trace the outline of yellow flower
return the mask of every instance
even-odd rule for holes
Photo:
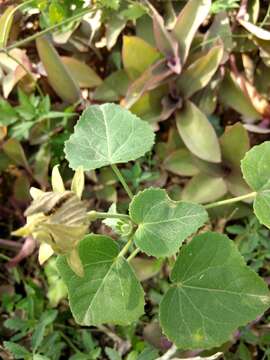
[[[25,226],[11,233],[16,236],[32,236],[40,242],[39,255],[39,262],[42,264],[54,253],[65,255],[70,266],[77,275],[83,276],[83,267],[77,250],[77,246],[79,242],[87,233],[90,221],[87,212],[86,206],[81,199],[84,186],[84,173],[82,168],[77,169],[73,178],[70,191],[65,190],[63,180],[56,165],[52,172],[52,192],[44,192],[36,188],[31,188],[30,193],[33,199],[32,203],[25,212],[27,219]]]

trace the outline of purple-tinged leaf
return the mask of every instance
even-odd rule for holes
[[[206,86],[210,81],[217,70],[219,66],[223,56],[223,46],[219,45],[213,47],[204,55],[200,57],[190,65],[186,70],[182,72],[177,81],[177,89],[183,96],[187,98],[191,96],[196,92]]]
[[[179,47],[178,43],[173,34],[168,31],[165,26],[163,19],[153,6],[149,2],[148,5],[152,11],[153,21],[153,25],[155,40],[158,48],[161,53],[163,53],[167,60],[167,65],[174,73],[179,74],[181,71],[182,66],[181,65],[180,58],[178,53]]]
[[[157,87],[163,84],[173,73],[171,69],[167,67],[166,59],[161,59],[149,68],[136,80],[132,83],[128,90],[125,98],[122,103],[123,106],[129,109],[144,93]]]
[[[181,12],[178,16],[175,26],[173,30],[173,33],[178,41],[179,45],[179,52],[182,64],[186,61],[192,41],[198,29],[203,22],[207,17],[211,7],[211,0],[189,0]]]
[[[213,127],[205,115],[190,101],[186,101],[182,109],[176,112],[176,122],[179,133],[185,144],[191,152],[200,158],[207,161],[217,163],[221,162],[221,153],[219,144],[217,136],[215,131]]]

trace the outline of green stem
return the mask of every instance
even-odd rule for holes
[[[257,193],[256,192],[253,192],[240,196],[229,199],[219,201],[205,205],[205,209],[210,209],[216,207],[225,205],[241,201],[248,199],[253,198],[255,197]]]
[[[269,3],[268,8],[266,14],[264,18],[260,24],[259,25],[261,28],[265,26],[267,21],[270,14],[270,5]]]
[[[112,164],[111,166],[113,170],[118,178],[122,185],[129,197],[131,199],[133,198],[133,194],[131,190],[125,180],[117,166],[118,165]]]
[[[123,248],[119,253],[117,257],[119,258],[120,257],[124,257],[125,255],[128,251],[132,243],[133,239],[132,237],[131,237]]]
[[[83,11],[71,17],[49,27],[26,38],[16,42],[13,44],[5,48],[0,48],[0,52],[5,52],[21,46],[26,44],[34,40],[39,37],[44,35],[52,31],[57,29],[62,26],[74,21],[78,20],[88,13],[93,11],[97,9],[94,8],[88,8]]]
[[[63,331],[60,330],[59,332],[61,336],[70,347],[71,348],[73,349],[75,353],[81,353],[81,352],[68,337],[68,336],[65,335]]]
[[[139,247],[138,249],[137,247],[130,255],[127,259],[128,262],[130,262],[140,251]]]
[[[130,219],[129,215],[125,214],[116,213],[99,212],[93,211],[89,211],[88,214],[92,219],[97,219],[112,218],[116,218],[126,220],[130,220]]]

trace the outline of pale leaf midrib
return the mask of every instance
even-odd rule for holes
[[[264,300],[267,296],[269,299],[270,300],[269,296],[265,295],[254,294],[250,293],[243,292],[239,292],[223,289],[217,289],[200,287],[188,285],[181,284],[181,287],[179,288],[185,289],[183,288],[197,290],[202,291],[215,292],[227,294],[232,295],[243,296],[256,297],[262,299],[260,298],[264,298]]]
[[[119,262],[119,258],[117,255],[113,260],[112,258],[112,263],[106,274],[100,284],[95,294],[91,300],[87,309],[85,313],[84,320],[84,322],[87,322],[87,317],[88,315],[91,311],[93,304],[94,303],[96,298],[101,290],[108,277],[112,271],[114,267],[114,265],[115,267],[118,260]],[[118,270],[116,269],[118,274],[119,274]]]

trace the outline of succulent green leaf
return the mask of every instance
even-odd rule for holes
[[[99,235],[89,235],[82,240],[79,245],[79,255],[84,268],[84,277],[77,276],[70,268],[64,256],[59,257],[57,261],[57,267],[68,289],[69,299],[71,310],[77,323],[81,325],[99,325],[105,323],[110,323],[126,325],[138,319],[144,312],[144,297],[143,290],[130,266],[124,258],[118,255],[118,246],[110,237]]]
[[[107,104],[91,106],[84,111],[80,119],[75,127],[74,133],[65,144],[65,152],[71,168],[75,169],[82,165],[85,170],[97,169],[104,166],[118,163],[122,163],[137,159],[142,156],[151,149],[154,141],[154,134],[149,124],[143,121],[127,110],[118,105],[108,103]]]
[[[127,20],[123,17],[116,14],[113,16],[108,18],[106,22],[106,30],[105,34],[106,42],[106,46],[108,50],[111,50],[116,43],[120,34],[121,34],[121,31],[125,28]]]
[[[131,80],[135,80],[156,61],[162,58],[162,56],[158,50],[153,47],[142,39],[138,37],[134,36],[124,36],[123,43],[122,56],[124,68],[129,76]],[[140,56],[137,55],[140,54]]]
[[[250,146],[248,133],[244,126],[239,122],[231,126],[226,127],[225,131],[221,137],[220,140],[221,149],[223,161],[230,167],[235,169],[239,169],[240,162],[243,158],[248,150]]]
[[[172,286],[165,295],[160,305],[160,321],[165,335],[180,348],[184,349],[213,348],[226,342],[237,328],[244,325],[263,313],[269,307],[270,301],[269,291],[266,284],[252,269],[248,268],[233,242],[225,235],[209,232],[196,237],[187,245],[182,248],[176,262],[171,275]]]
[[[187,98],[193,95],[193,94],[207,85],[217,70],[223,56],[223,46],[218,45],[213,47],[204,55],[199,58],[194,62],[186,69],[182,73],[177,81],[177,88],[183,96]]]
[[[128,88],[129,83],[129,79],[125,71],[121,69],[114,72],[107,77],[102,84],[98,86],[95,90],[93,94],[93,99],[98,101],[107,102],[111,102],[120,100],[121,97],[125,96]]]
[[[227,72],[221,84],[219,91],[219,98],[220,102],[228,107],[230,107],[246,117],[252,119],[260,119],[261,117],[260,115],[254,107],[252,103],[248,97],[242,91],[236,81],[232,73]]]
[[[126,96],[122,102],[125,107],[129,109],[133,105],[148,91],[154,89],[155,91],[157,87],[161,86],[164,81],[172,74],[172,70],[167,66],[167,61],[164,59],[158,61],[152,65],[136,80],[129,86]]]
[[[255,214],[261,223],[265,225],[270,229],[270,180],[269,182],[270,174],[270,142],[265,142],[261,144],[256,146],[249,150],[244,158],[241,162],[241,167],[244,178],[248,184],[257,194],[254,203],[254,208]]]
[[[226,11],[222,11],[215,15],[213,22],[205,36],[205,40],[204,38],[205,44],[204,49],[211,49],[214,43],[219,39],[221,40],[224,46],[225,53],[226,52],[231,51],[234,45],[233,42],[232,32],[228,15]]]
[[[8,6],[5,10],[1,15],[0,20],[0,47],[6,47],[9,35],[14,17],[14,12],[15,14],[16,8],[13,6]]]
[[[178,52],[179,45],[177,41],[174,36],[171,36],[171,33],[167,29],[165,25],[163,17],[159,14],[153,6],[149,3],[148,5],[152,11],[153,25],[154,34],[157,47],[160,51],[166,58],[168,67],[172,69],[174,73],[179,74],[181,71],[182,65],[181,67],[180,58]]]
[[[238,21],[245,29],[253,35],[262,40],[270,41],[270,31],[261,28],[261,27],[251,23],[251,22],[243,20],[244,19],[239,18]]]
[[[222,177],[219,177],[202,173],[200,173],[192,178],[186,185],[182,193],[182,200],[186,201],[190,201],[198,203],[206,203],[210,202],[215,201],[223,196],[227,193],[227,187],[226,183]]]
[[[186,101],[183,108],[176,112],[176,122],[179,133],[188,149],[194,154],[200,158],[207,161],[217,163],[221,161],[221,153],[219,144],[217,136],[213,127],[204,114],[190,101]]]
[[[195,163],[194,163],[192,154],[186,149],[178,149],[170,154],[170,155],[166,157],[163,164],[165,169],[172,172],[172,173],[183,176],[193,176],[199,173],[199,171]]]
[[[23,147],[19,141],[15,139],[11,138],[10,139],[6,141],[3,145],[3,150],[7,156],[17,164],[17,165],[22,166],[28,170],[30,170],[30,167],[27,160]]]
[[[140,38],[141,38],[149,44],[153,46],[154,48],[156,45],[153,30],[153,21],[151,16],[147,14],[137,19],[136,24],[136,35]]]
[[[173,33],[179,43],[179,52],[182,63],[184,63],[188,55],[191,44],[194,37],[199,27],[206,18],[207,17],[211,7],[211,0],[189,0],[177,18]]]
[[[73,79],[78,83],[80,87],[85,88],[91,88],[96,87],[102,84],[102,80],[96,73],[92,68],[83,62],[71,57],[62,56],[61,59],[66,67],[70,73]]]
[[[36,44],[38,53],[44,67],[47,73],[48,79],[50,84],[58,96],[64,100],[70,103],[74,103],[80,99],[80,91],[79,87],[77,83],[73,78],[67,67],[65,66],[57,52],[51,42],[47,38],[46,36],[36,38]]]
[[[133,222],[138,225],[137,229],[134,236],[134,240],[137,246],[144,252],[149,255],[157,257],[162,257],[169,256],[177,252],[183,241],[189,236],[195,232],[206,222],[208,217],[207,213],[202,206],[186,202],[177,202],[170,199],[165,190],[157,188],[150,188],[138,193],[130,204],[129,210],[130,216]]]
[[[162,111],[162,101],[163,97],[167,94],[168,90],[167,85],[162,85],[152,90],[148,91],[141,96],[138,101],[137,101],[130,107],[130,111],[149,123],[156,123],[160,118]],[[132,101],[133,103],[133,98]]]
[[[240,168],[236,169],[233,169],[226,177],[226,183],[228,188],[228,192],[233,195],[235,196],[239,196],[247,194],[251,192],[250,188],[247,184],[243,178]],[[249,202],[253,200],[249,199],[245,201]]]

